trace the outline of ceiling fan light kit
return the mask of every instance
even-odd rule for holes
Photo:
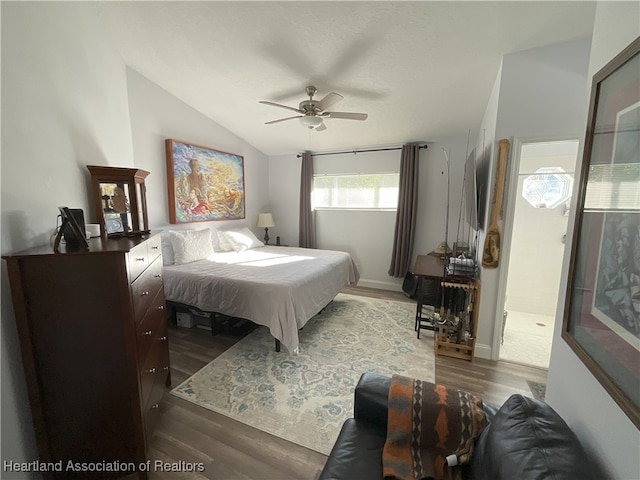
[[[362,121],[367,119],[368,115],[364,113],[344,112],[327,112],[326,109],[343,99],[343,96],[334,92],[330,92],[321,101],[315,101],[313,97],[317,91],[316,87],[312,86],[308,86],[305,90],[310,99],[300,102],[298,108],[283,105],[268,101],[260,101],[260,103],[290,110],[299,113],[300,115],[269,121],[265,124],[272,124],[296,118],[299,118],[301,124],[309,129],[315,129],[318,131],[326,130],[326,126],[323,121],[324,118],[333,118]]]
[[[300,123],[304,126],[310,129],[312,129],[318,127],[323,123],[323,119],[321,117],[312,115],[306,115],[302,117],[300,117]]]

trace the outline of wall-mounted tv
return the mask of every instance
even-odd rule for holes
[[[470,225],[477,231],[485,229],[487,202],[487,197],[490,191],[489,178],[491,147],[488,146],[476,156],[474,151],[469,157],[473,156],[473,160],[471,163],[468,158],[465,168],[465,175],[467,175],[467,166],[473,164],[473,170],[469,170],[469,175],[475,179],[474,185],[476,202],[475,203],[476,208],[475,225]]]
[[[472,229],[477,231],[484,230],[485,226],[487,195],[490,190],[488,182],[490,161],[490,147],[488,147],[478,155],[476,155],[476,149],[472,150],[465,163],[464,176],[464,191],[465,213],[466,220]]]
[[[464,191],[465,213],[465,217],[471,228],[477,231],[479,222],[478,218],[478,190],[476,182],[476,173],[475,150],[474,148],[469,155],[465,163],[464,174]]]

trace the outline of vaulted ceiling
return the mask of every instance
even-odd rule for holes
[[[443,138],[475,132],[479,128],[503,55],[513,52],[591,36],[596,2],[515,1],[373,2],[265,2],[176,2],[100,2],[96,4],[117,49],[130,67],[268,155],[288,154],[308,149],[319,151],[397,144],[412,141],[438,141]],[[333,118],[325,119],[326,131],[306,130],[297,119],[266,125],[268,121],[296,115],[293,111],[258,103],[264,100],[297,108],[300,101],[308,99],[304,89],[308,84],[317,87],[316,101],[334,90],[345,98],[327,110],[368,113],[366,122]]]

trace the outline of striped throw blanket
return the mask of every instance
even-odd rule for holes
[[[473,450],[474,440],[481,432],[485,425],[485,417],[480,399],[470,393],[452,389],[436,384],[394,374],[391,382],[389,397],[387,436],[383,451],[383,473],[386,479],[419,480],[424,479],[445,480],[462,478],[461,467],[449,467],[447,457],[454,455],[458,465],[463,465],[469,462]]]

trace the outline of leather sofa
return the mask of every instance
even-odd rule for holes
[[[489,404],[482,405],[488,423],[476,440],[473,456],[469,464],[463,467],[463,478],[474,480],[527,480],[531,479],[576,480],[601,480],[609,478],[595,460],[589,457],[577,438],[558,414],[546,404],[521,395],[512,395],[500,408]],[[371,480],[383,478],[382,453],[386,438],[387,422],[387,400],[392,378],[365,372],[361,377],[355,389],[354,417],[346,420],[318,479],[323,480]]]

